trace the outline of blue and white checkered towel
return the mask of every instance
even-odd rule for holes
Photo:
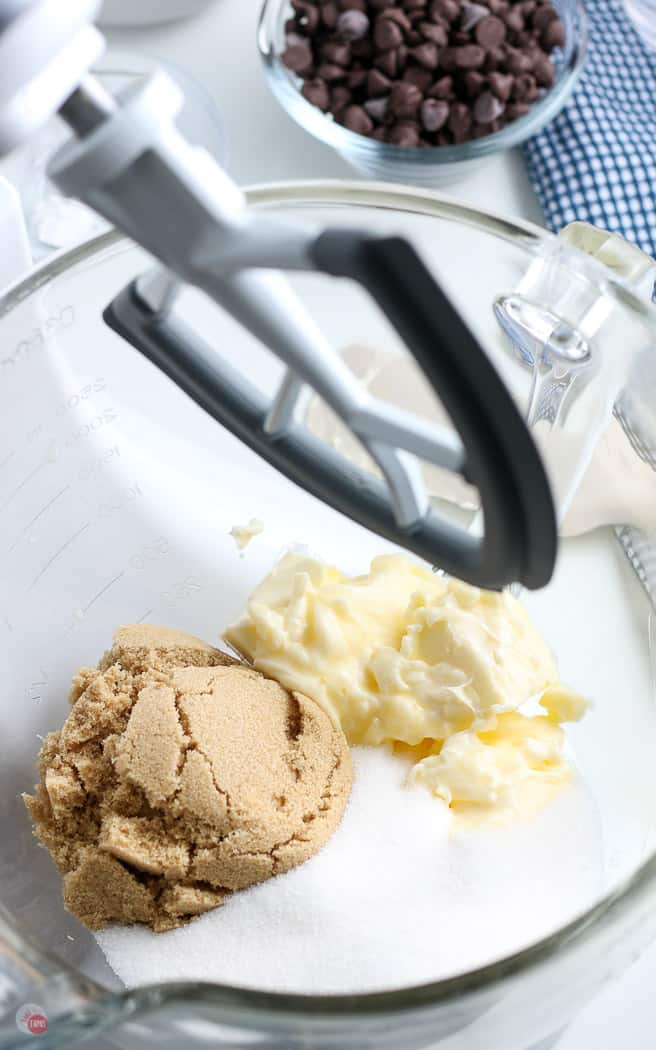
[[[646,48],[627,17],[622,0],[587,0],[586,8],[590,24],[590,41],[586,66],[573,97],[562,113],[525,147],[529,173],[543,207],[548,226],[556,231],[572,220],[585,220],[624,236],[656,258],[656,52]]]

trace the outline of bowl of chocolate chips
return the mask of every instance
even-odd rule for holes
[[[587,25],[582,0],[265,0],[258,31],[258,43],[273,92],[287,111],[305,130],[334,148],[357,169],[370,176],[426,185],[453,177],[457,165],[474,163],[497,151],[515,146],[536,133],[563,108],[583,67],[587,38]]]

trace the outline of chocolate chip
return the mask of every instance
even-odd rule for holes
[[[421,106],[421,122],[425,130],[430,133],[434,133],[442,129],[446,123],[449,117],[449,106],[447,102],[442,100],[429,98],[424,100]]]
[[[387,137],[387,141],[391,144],[399,146],[407,147],[418,146],[420,137],[419,130],[417,125],[406,123],[398,123],[389,130]]]
[[[536,38],[534,31],[524,30],[516,34],[515,40],[516,46],[529,49],[535,46]]]
[[[439,52],[436,45],[429,42],[425,42],[415,47],[408,49],[408,56],[412,58],[415,62],[423,68],[429,70],[435,70],[439,64]]]
[[[525,115],[529,112],[530,108],[528,104],[520,102],[511,102],[506,108],[505,114],[504,114],[508,121],[511,121],[519,118]]]
[[[538,96],[536,79],[531,75],[526,73],[515,78],[513,86],[512,96],[514,100],[525,102],[529,102],[533,100]]]
[[[373,122],[363,107],[356,105],[350,105],[345,109],[342,120],[343,124],[349,130],[361,134],[369,134],[374,128]]]
[[[353,70],[348,74],[347,83],[348,87],[351,91],[355,91],[366,83],[368,76],[366,69],[359,69],[357,70]]]
[[[351,91],[343,85],[335,85],[331,91],[331,111],[335,114],[344,109],[351,102]]]
[[[479,45],[489,50],[499,47],[506,40],[506,26],[500,18],[494,15],[488,15],[479,22],[475,30],[475,36]]]
[[[304,0],[292,0],[292,6],[295,10],[297,15],[297,25],[305,30],[310,35],[314,34],[319,24],[319,12],[315,5]]]
[[[488,73],[496,70],[505,63],[507,51],[505,46],[491,50],[487,52],[485,62],[483,68],[484,72]]]
[[[386,75],[392,79],[396,77],[399,69],[399,60],[397,51],[393,50],[389,50],[377,56],[374,60],[374,65]]]
[[[431,22],[422,21],[419,25],[419,30],[423,38],[430,41],[439,47],[443,47],[447,45],[448,37],[447,31],[443,25]]]
[[[409,83],[415,84],[423,94],[427,93],[432,84],[433,78],[433,74],[430,70],[422,68],[418,66],[410,66],[404,72],[402,76],[402,80]]]
[[[478,3],[465,1],[462,5],[460,24],[461,31],[470,32],[481,20],[489,15],[489,8]]]
[[[553,19],[546,27],[541,34],[540,41],[543,47],[548,51],[557,48],[563,48],[566,38],[564,23],[559,19]]]
[[[509,99],[512,92],[514,77],[510,74],[505,74],[498,72],[491,72],[488,77],[488,82],[491,90],[496,97],[505,102]]]
[[[394,7],[390,7],[381,13],[380,18],[394,21],[399,27],[404,35],[410,32],[412,28],[412,24],[406,14],[401,9]]]
[[[392,81],[380,71],[376,69],[371,69],[367,76],[367,90],[370,97],[376,97],[389,94],[391,87]]]
[[[439,79],[428,92],[429,97],[441,99],[451,99],[454,95],[454,82],[452,76],[446,75]]]
[[[507,72],[517,75],[529,72],[532,69],[533,61],[530,55],[525,52],[520,51],[516,49],[509,49],[504,64]]]
[[[558,12],[549,4],[544,4],[537,8],[532,16],[531,23],[534,28],[540,32],[545,29],[550,22],[558,18]]]
[[[470,107],[465,102],[454,102],[450,108],[450,112],[448,120],[448,127],[454,135],[459,137],[465,134],[470,130],[472,122],[472,115]]]
[[[366,111],[370,117],[379,123],[383,123],[387,115],[389,100],[386,96],[365,101],[363,105]]]
[[[441,69],[448,73],[455,71],[457,67],[456,64],[456,49],[453,47],[445,47],[440,53],[440,65]]]
[[[336,26],[339,35],[345,40],[351,42],[359,40],[366,36],[369,31],[370,25],[369,19],[365,13],[357,9],[350,9],[344,11],[339,15]]]
[[[450,24],[458,18],[460,11],[460,4],[455,0],[433,0],[429,9],[429,14],[432,19],[444,19]]]
[[[555,69],[551,61],[547,55],[543,53],[539,53],[533,64],[532,72],[536,79],[538,84],[545,87],[551,87],[555,78]]]
[[[351,50],[349,44],[336,41],[327,41],[322,45],[321,54],[323,59],[340,66],[345,67],[349,65],[351,61]]]
[[[352,54],[355,60],[368,62],[371,61],[374,51],[373,45],[372,41],[367,38],[363,38],[362,40],[354,41],[351,45]]]
[[[505,104],[489,91],[484,91],[476,100],[473,107],[473,116],[475,121],[481,124],[489,124],[498,118],[505,111]]]
[[[389,111],[395,118],[414,117],[417,113],[422,101],[422,92],[413,84],[401,81],[393,84],[389,98]]]
[[[484,63],[485,57],[485,51],[480,45],[472,44],[454,48],[454,59],[456,67],[464,70],[481,68]]]
[[[379,18],[376,23],[374,30],[374,41],[376,45],[380,50],[385,51],[397,48],[403,41],[403,32],[397,24],[389,19]]]
[[[347,77],[347,71],[341,66],[328,62],[324,62],[319,65],[317,69],[317,74],[329,83],[335,81],[342,80]]]
[[[525,28],[525,20],[520,8],[514,7],[509,10],[502,15],[502,18],[507,28],[514,33],[519,33]]]
[[[285,49],[282,55],[282,60],[286,67],[295,72],[300,74],[308,71],[312,68],[313,62],[313,57],[312,50],[308,43],[302,44],[293,44]]]
[[[295,45],[307,46],[308,41],[305,37],[294,31],[289,31],[286,36],[286,41],[287,47],[297,46]],[[295,30],[298,27],[294,21],[293,25]]]
[[[486,78],[480,73],[476,71],[468,71],[465,75],[464,80],[465,92],[469,98],[474,98],[479,95],[485,86],[486,82]]]
[[[301,89],[301,93],[306,100],[320,109],[325,112],[331,107],[331,98],[329,89],[325,81],[319,78],[314,78],[305,81]]]
[[[332,2],[328,2],[321,5],[319,9],[322,24],[329,29],[334,29],[336,26],[338,18],[338,10],[336,4]]]

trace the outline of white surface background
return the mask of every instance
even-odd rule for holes
[[[216,0],[207,11],[191,20],[149,29],[113,30],[107,33],[111,48],[166,59],[191,73],[203,84],[219,108],[228,144],[228,168],[235,179],[242,184],[304,178],[355,178],[354,172],[328,148],[314,141],[285,115],[269,93],[256,51],[255,30],[260,0]],[[626,1046],[640,1048],[650,1046],[650,1031],[656,1027],[656,997],[652,990],[652,981],[656,976],[656,951],[655,947],[593,1004],[585,1008],[579,1018],[558,1043],[558,1050],[622,1050]],[[483,167],[440,189],[478,205],[540,222],[541,210],[527,178],[520,153],[492,157]]]

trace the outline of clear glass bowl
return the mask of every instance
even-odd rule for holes
[[[265,0],[258,29],[258,44],[271,89],[287,113],[310,134],[333,148],[359,171],[371,177],[429,187],[454,178],[463,164],[469,170],[474,163],[499,151],[519,145],[538,132],[561,111],[570,96],[583,69],[587,46],[587,20],[582,0],[554,0],[566,29],[566,43],[558,63],[556,82],[543,98],[531,107],[529,113],[489,136],[459,145],[427,148],[406,148],[381,143],[348,130],[305,100],[298,87],[298,79],[283,63],[281,57],[285,47],[285,22],[293,12],[289,0]]]
[[[656,711],[649,647],[650,603],[610,528],[563,542],[556,577],[547,589],[529,597],[529,607],[557,651],[564,679],[594,697],[595,709],[571,733],[578,768],[594,805],[589,831],[597,842],[593,875],[575,909],[545,880],[535,887],[535,914],[544,917],[541,937],[422,985],[361,994],[312,996],[189,981],[126,989],[113,977],[94,939],[62,908],[59,879],[47,854],[36,845],[19,794],[32,788],[39,736],[63,723],[70,675],[99,656],[117,623],[141,620],[171,624],[211,639],[239,612],[252,585],[268,570],[284,545],[300,540],[350,570],[383,544],[287,482],[210,420],[171,383],[102,323],[101,310],[151,260],[122,237],[109,233],[53,259],[0,299],[0,664],[3,669],[0,782],[0,1048],[31,1045],[14,1020],[25,1004],[38,1004],[49,1024],[39,1045],[68,1048],[84,1037],[99,1049],[106,1031],[115,1045],[131,1048],[260,1047],[281,1050],[422,1050],[545,1050],[588,1000],[656,936],[656,833],[654,824]],[[604,375],[611,364],[615,394],[629,391],[634,354],[655,344],[656,311],[619,278],[530,224],[502,219],[431,194],[358,183],[267,186],[249,192],[252,206],[280,219],[404,234],[414,241],[522,400],[527,398],[531,375],[511,357],[491,305],[522,282],[530,268],[548,266],[549,284],[584,290],[599,326],[591,345]],[[314,274],[292,277],[335,347],[371,339],[380,350],[397,353],[399,343],[353,286]],[[182,306],[189,320],[264,391],[270,392],[281,370],[266,352],[198,294],[186,291]],[[228,530],[257,514],[266,528],[241,560]],[[525,872],[512,867],[505,896],[492,909],[503,927]],[[580,862],[576,850],[555,849],[561,887]],[[641,457],[627,440],[622,472]],[[164,934],[161,965],[169,965]]]

